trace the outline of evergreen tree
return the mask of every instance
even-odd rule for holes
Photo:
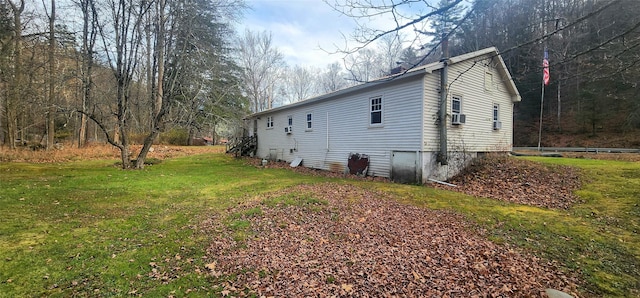
[[[466,8],[462,5],[460,0],[439,0],[436,9],[442,12],[435,14],[429,23],[430,30],[421,31],[422,33],[431,38],[431,39],[424,47],[431,49],[440,47],[444,37],[446,36],[449,40],[449,47],[452,54],[456,53],[455,49],[457,42],[454,38],[454,30],[459,26],[463,16],[463,13]]]

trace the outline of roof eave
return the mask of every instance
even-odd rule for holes
[[[343,89],[330,93],[322,95],[294,103],[258,112],[247,115],[244,119],[247,119],[261,116],[270,113],[289,109],[314,103],[320,101],[327,100],[347,94],[375,87],[389,82],[411,78],[418,75],[423,75],[431,72],[431,70],[420,68],[418,69],[412,69],[400,74],[381,78],[376,80]]]

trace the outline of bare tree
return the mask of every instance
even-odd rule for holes
[[[81,92],[81,104],[80,109],[86,113],[81,113],[78,137],[78,147],[83,147],[86,143],[88,132],[87,128],[88,124],[88,119],[87,114],[92,112],[88,109],[93,103],[93,82],[94,54],[98,30],[97,25],[98,19],[97,12],[94,0],[79,0],[77,4],[82,12],[82,30],[80,60],[81,60],[80,79],[82,83]]]
[[[279,51],[272,43],[272,35],[266,32],[258,33],[247,30],[242,38],[238,39],[239,63],[243,70],[242,78],[244,83],[246,93],[251,103],[251,112],[257,112],[271,108],[273,104],[275,89],[277,82],[281,80],[280,74],[280,70],[284,65],[283,55]]]
[[[155,94],[150,94],[154,97],[152,101],[151,130],[145,138],[143,146],[136,159],[135,168],[143,168],[146,157],[154,141],[162,129],[161,125],[167,108],[164,91],[165,79],[165,60],[166,34],[166,24],[167,20],[166,13],[167,5],[166,0],[156,0],[156,10],[157,20],[155,24],[157,29],[156,38],[155,58],[157,62],[156,75],[157,78],[156,83]]]
[[[328,65],[324,72],[321,73],[318,79],[319,86],[318,88],[320,93],[328,93],[333,92],[339,90],[348,86],[348,81],[345,79],[346,75],[343,71],[341,65],[337,62]]]
[[[55,142],[55,118],[57,110],[56,107],[55,95],[56,77],[56,54],[55,56],[56,48],[55,28],[56,12],[55,0],[51,0],[50,5],[50,13],[48,13],[49,25],[49,37],[48,60],[49,70],[47,75],[48,85],[47,116],[47,139],[46,146],[47,150],[52,150]],[[46,7],[44,0],[42,5]]]
[[[283,103],[291,103],[303,100],[317,94],[315,81],[317,81],[316,75],[317,71],[312,68],[297,65],[292,68],[285,68],[283,76],[284,78],[282,91],[286,101],[288,101]]]
[[[367,82],[374,79],[379,78],[384,68],[380,60],[380,56],[373,49],[364,48],[354,53],[348,55],[345,59],[345,66],[350,75],[349,74],[349,79],[356,82]]]
[[[381,63],[381,67],[383,67],[378,75],[379,76],[383,76],[388,75],[391,71],[393,69],[400,66],[405,62],[400,59],[403,52],[403,45],[404,41],[401,33],[397,33],[395,34],[391,34],[381,37],[378,43],[378,51]]]
[[[138,64],[141,41],[141,26],[145,16],[149,11],[151,3],[145,1],[139,2],[132,0],[111,0],[106,3],[109,16],[109,31],[104,26],[100,26],[100,35],[104,48],[104,53],[116,82],[116,89],[114,102],[117,108],[112,112],[116,119],[116,127],[112,133],[106,126],[106,122],[96,118],[94,114],[89,115],[104,132],[108,142],[120,150],[123,169],[130,168],[131,163],[130,156],[129,121],[130,111],[131,87]]]
[[[5,142],[12,149],[16,148],[15,140],[17,136],[17,130],[18,124],[17,116],[18,105],[23,94],[24,79],[22,55],[22,14],[25,8],[25,0],[19,0],[18,4],[12,0],[6,0],[10,6],[13,16],[12,57],[13,70],[11,68],[12,77],[9,81],[8,88],[8,95],[5,101],[5,115],[7,127],[7,132],[5,136]]]
[[[417,1],[383,2],[375,2],[364,0],[341,1],[335,0],[323,0],[329,5],[337,11],[348,17],[353,18],[357,23],[357,27],[351,36],[359,45],[355,47],[346,49],[339,49],[340,53],[351,54],[359,51],[372,45],[385,36],[406,32],[415,34],[414,37],[409,37],[410,42],[409,46],[421,47],[431,39],[425,36],[423,32],[429,28],[429,22],[434,20],[435,16],[446,14],[447,12],[460,6],[463,0],[457,0],[447,1],[446,5],[442,6],[437,6],[428,1]],[[385,28],[377,28],[370,25],[372,19],[380,19],[388,21],[390,25]]]
[[[146,70],[147,77],[151,79],[151,94],[153,98],[151,105],[155,107],[150,121],[151,131],[147,134],[141,151],[136,161],[138,167],[142,167],[146,154],[158,132],[172,130],[184,136],[184,144],[191,144],[194,137],[203,132],[208,121],[224,122],[229,117],[239,117],[245,114],[243,96],[239,94],[239,69],[232,60],[229,53],[232,33],[229,22],[237,17],[244,7],[242,1],[232,0],[220,0],[216,1],[194,0],[168,1],[164,4],[159,0],[153,13],[155,25],[150,39],[155,43],[155,47],[149,50],[154,62],[150,67],[152,71]],[[227,111],[230,105],[239,110],[235,113]]]
[[[11,42],[11,34],[13,30],[11,25],[12,21],[12,18],[9,5],[3,2],[0,2],[0,59],[0,70],[5,70],[9,69],[9,65],[8,61],[10,56]],[[7,73],[0,71],[0,84],[5,87],[0,92],[0,145],[5,145],[5,131],[6,127],[5,122],[5,101],[7,97],[7,92],[6,87],[8,84],[8,80]]]

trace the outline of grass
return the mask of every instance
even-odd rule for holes
[[[115,160],[68,161],[55,163],[0,163],[0,293],[0,297],[33,296],[116,296],[134,295],[155,296],[218,296],[228,276],[216,277],[204,273],[205,264],[212,262],[205,256],[211,237],[201,232],[199,227],[210,214],[222,214],[222,218],[240,242],[252,235],[248,219],[263,214],[259,206],[235,213],[227,212],[232,207],[249,200],[262,200],[263,194],[288,188],[297,184],[324,182],[330,178],[305,176],[287,170],[254,168],[223,154],[199,154],[187,157],[169,159],[139,171],[123,171],[114,166]],[[518,246],[540,256],[558,261],[563,268],[580,273],[586,281],[584,292],[594,296],[629,297],[640,296],[640,239],[638,235],[640,215],[640,163],[577,159],[528,158],[546,164],[566,164],[580,167],[589,181],[578,193],[584,202],[567,211],[545,209],[505,203],[489,199],[474,198],[458,193],[424,187],[365,181],[333,180],[393,193],[399,200],[436,209],[452,209],[483,226],[492,240]],[[308,194],[286,194],[263,200],[265,206],[305,205],[310,208],[327,203]]]
[[[123,295],[138,293],[153,296],[184,295],[189,291],[196,291],[205,296],[216,291],[213,278],[197,273],[196,269],[203,268],[207,260],[203,260],[210,237],[198,232],[198,226],[208,214],[219,212],[262,193],[305,182],[312,182],[312,177],[302,177],[286,170],[264,170],[246,166],[241,162],[220,154],[208,154],[169,160],[141,171],[124,171],[113,166],[115,160],[35,164],[27,163],[0,163],[0,292],[0,296],[14,297],[21,296]],[[243,229],[243,220],[234,224],[238,230]]]

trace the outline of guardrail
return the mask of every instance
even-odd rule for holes
[[[601,148],[579,147],[540,147],[540,151],[545,152],[583,152],[590,153],[588,152],[595,153],[640,153],[640,149],[624,148]],[[538,147],[513,147],[512,151],[538,151]]]

